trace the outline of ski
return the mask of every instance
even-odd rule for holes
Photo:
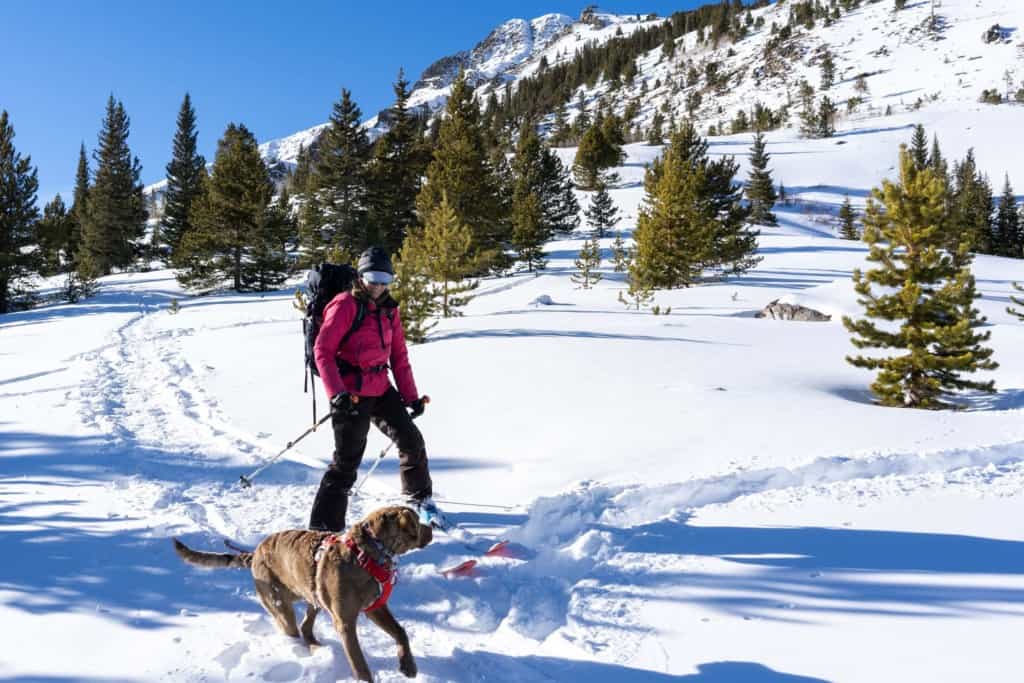
[[[469,559],[450,567],[438,569],[439,573],[447,578],[458,577],[471,577],[476,575],[475,569],[478,563],[478,559]],[[482,554],[486,557],[506,557],[510,558],[514,557],[511,551],[508,547],[509,540],[502,540],[495,543]]]

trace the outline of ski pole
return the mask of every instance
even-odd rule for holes
[[[251,488],[252,484],[251,480],[271,465],[286,452],[310,433],[314,431],[331,417],[331,413],[329,412],[293,440],[288,442],[286,447],[247,476],[240,474],[239,485],[243,488]]]
[[[374,472],[390,450],[394,443],[392,440],[385,448],[381,450],[375,461],[367,473],[358,483],[354,489],[350,492],[349,496],[355,496],[358,494],[362,487]],[[423,399],[424,404],[429,404],[430,402],[429,396],[424,396]]]

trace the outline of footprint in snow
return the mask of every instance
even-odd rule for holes
[[[238,666],[243,656],[249,649],[248,643],[240,642],[230,646],[213,659],[220,664],[224,670],[225,678],[230,678],[231,671]]]
[[[298,680],[304,671],[301,666],[294,662],[282,662],[273,666],[263,674],[263,680],[267,681],[284,682]]]

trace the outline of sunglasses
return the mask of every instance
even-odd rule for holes
[[[383,285],[388,285],[394,280],[394,276],[390,273],[379,271],[367,271],[361,274],[362,279],[368,284]]]

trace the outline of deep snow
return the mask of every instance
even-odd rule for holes
[[[615,299],[623,278],[604,263],[604,278],[593,291],[574,289],[568,277],[585,232],[549,244],[546,272],[484,281],[464,317],[440,322],[427,343],[411,349],[418,385],[434,399],[423,419],[437,495],[460,524],[482,535],[511,538],[520,559],[484,559],[474,578],[445,580],[436,571],[466,556],[462,546],[445,537],[405,558],[392,609],[410,633],[422,681],[747,681],[1018,680],[1016,644],[1024,610],[1024,535],[1020,527],[1024,482],[1024,326],[1003,312],[1022,261],[979,256],[975,269],[996,352],[998,395],[968,395],[964,412],[907,411],[874,406],[867,388],[871,376],[843,362],[852,347],[838,317],[857,310],[850,272],[864,263],[864,245],[834,238],[833,215],[846,192],[861,206],[870,187],[893,169],[897,145],[921,119],[953,159],[973,144],[983,170],[1024,180],[1023,164],[1004,131],[1021,109],[1001,108],[977,115],[936,110],[845,130],[834,140],[802,141],[786,130],[768,136],[774,174],[797,199],[759,240],[764,261],[745,277],[656,295],[669,317],[627,311]],[[99,295],[77,305],[49,306],[0,318],[0,556],[1,680],[217,680],[322,681],[350,675],[337,638],[323,615],[317,633],[328,646],[311,655],[273,630],[244,572],[201,572],[180,564],[168,539],[180,535],[197,548],[216,549],[224,537],[250,546],[272,531],[303,525],[331,445],[328,430],[308,437],[245,492],[235,482],[310,424],[310,403],[302,388],[299,321],[291,291],[184,297],[168,270],[106,277]],[[625,236],[635,227],[644,165],[659,149],[633,144],[614,194]],[[777,297],[833,313],[832,323],[797,323],[755,319],[752,313]],[[367,621],[359,634],[379,680],[399,681],[393,644]],[[371,510],[398,494],[394,455],[380,466],[351,515]],[[713,138],[711,152],[746,155],[750,135]],[[373,432],[363,472],[385,441]]]

